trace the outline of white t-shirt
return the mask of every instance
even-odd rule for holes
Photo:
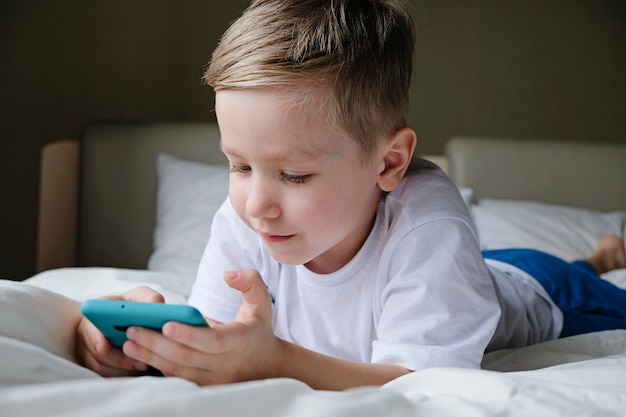
[[[543,340],[545,331],[538,327],[555,306],[543,297],[537,302],[538,288],[523,277],[519,286],[509,275],[516,269],[491,274],[483,259],[470,215],[456,188],[443,172],[427,161],[416,160],[398,188],[381,199],[372,231],[357,255],[341,269],[331,274],[315,274],[305,267],[282,264],[270,257],[259,237],[241,221],[227,199],[214,218],[210,240],[203,256],[189,302],[206,316],[221,322],[233,321],[241,303],[241,294],[225,285],[223,271],[252,267],[260,272],[274,300],[273,329],[278,337],[323,354],[354,361],[397,364],[413,370],[436,366],[479,367],[484,352],[493,338],[492,348]],[[524,311],[527,304],[540,310],[536,320],[534,311]],[[528,315],[532,316],[527,325],[518,323]],[[523,310],[519,313],[508,312],[508,306]],[[517,326],[512,332],[510,323]]]

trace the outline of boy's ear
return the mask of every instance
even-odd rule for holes
[[[384,168],[379,175],[378,185],[384,191],[389,192],[395,189],[399,184],[410,164],[417,143],[417,139],[415,131],[409,128],[402,128],[389,138],[384,146],[385,148],[383,158],[384,164]]]

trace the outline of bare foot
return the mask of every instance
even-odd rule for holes
[[[617,236],[613,235],[606,235],[599,239],[596,251],[586,260],[593,265],[599,275],[620,268],[626,268],[626,254],[624,240]]]

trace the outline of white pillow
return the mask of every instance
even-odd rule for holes
[[[607,213],[586,209],[535,202],[492,199],[480,199],[471,209],[481,243],[482,249],[496,249],[514,247],[522,247],[538,249],[555,255],[568,261],[585,258],[593,252],[600,237],[607,234],[623,235],[623,226],[626,221],[626,211],[619,211]]]
[[[472,188],[461,187],[460,186],[459,191],[463,200],[468,207],[469,208],[471,207],[473,200],[473,193],[474,193]]]
[[[228,166],[210,165],[186,160],[165,154],[159,154],[157,162],[157,173],[158,183],[156,215],[156,224],[154,234],[154,248],[148,263],[149,270],[170,272],[194,279],[204,249],[209,238],[212,219],[215,213],[228,196]]]
[[[16,339],[39,346],[54,354],[68,359],[73,356],[73,347],[69,343],[74,340],[73,333],[76,326],[72,325],[80,316],[79,303],[56,293],[24,283],[5,280],[0,280],[0,303],[4,311],[0,316],[0,336]]]

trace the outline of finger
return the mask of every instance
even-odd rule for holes
[[[129,301],[145,302],[164,303],[165,299],[164,299],[163,295],[152,289],[148,287],[144,286],[140,286],[122,294],[123,299]]]
[[[176,376],[195,381],[199,380],[201,375],[210,374],[211,363],[214,359],[210,355],[196,350],[188,346],[177,343],[164,337],[160,333],[147,329],[136,327],[132,327],[127,331],[129,339],[123,346],[123,352],[129,357],[158,369],[166,376]]]
[[[101,297],[101,299],[120,300],[140,302],[145,302],[164,303],[165,301],[164,296],[156,291],[146,286],[141,286],[132,289],[121,294],[117,295],[109,295]]]
[[[238,379],[232,377],[233,372],[224,372],[225,364],[221,356],[214,356],[171,341],[163,341],[164,337],[156,332],[140,328],[137,333],[132,335],[136,340],[129,339],[123,346],[124,353],[150,365],[166,376],[183,378],[201,385],[212,385],[234,382]],[[153,346],[155,350],[141,345],[139,341]]]
[[[208,370],[206,362],[202,367],[188,365],[161,355],[161,350],[157,353],[129,339],[123,346],[124,353],[150,365],[152,367],[160,371],[163,375],[171,377],[180,377],[197,383],[203,385],[208,385],[216,382],[215,377],[211,377],[212,373]],[[160,349],[173,352],[185,348],[179,345],[177,349],[164,349],[161,345]]]
[[[142,371],[147,368],[144,364],[138,363],[132,359],[125,356],[120,349],[114,348],[92,323],[83,318],[79,325],[78,332],[81,342],[77,343],[76,348],[76,355],[84,366],[104,376],[114,376],[125,375],[132,371]]]
[[[162,327],[162,335],[178,344],[187,346],[199,352],[209,355],[215,355],[227,353],[242,345],[243,341],[243,334],[241,331],[243,324],[235,322],[224,325],[217,324],[217,327],[201,327],[189,325],[177,322],[168,322]],[[201,366],[201,363],[196,364]]]
[[[110,343],[106,338],[89,320],[84,317],[82,317],[77,329],[77,332],[82,343],[92,356],[104,356],[108,354],[111,349]]]
[[[129,340],[123,347],[123,352],[130,357],[158,368],[159,363],[155,362],[157,356],[170,361],[178,363],[185,366],[196,367],[206,365],[210,355],[206,352],[198,350],[191,346],[163,336],[161,333],[147,329],[134,326],[128,329],[127,333]],[[206,345],[199,345],[203,347]]]
[[[113,366],[100,361],[96,358],[90,355],[90,353],[86,351],[80,355],[83,359],[82,364],[87,368],[97,373],[102,376],[109,377],[130,376],[143,374],[147,369],[147,365],[136,361],[136,365],[129,368]],[[120,354],[125,357],[121,352],[120,350]]]
[[[271,298],[265,285],[261,277],[257,271],[252,269],[246,269],[235,271],[225,271],[224,277],[228,285],[232,288],[240,291],[243,297],[243,303],[236,317],[236,321],[248,322],[252,319],[266,319],[272,316],[272,307]]]

